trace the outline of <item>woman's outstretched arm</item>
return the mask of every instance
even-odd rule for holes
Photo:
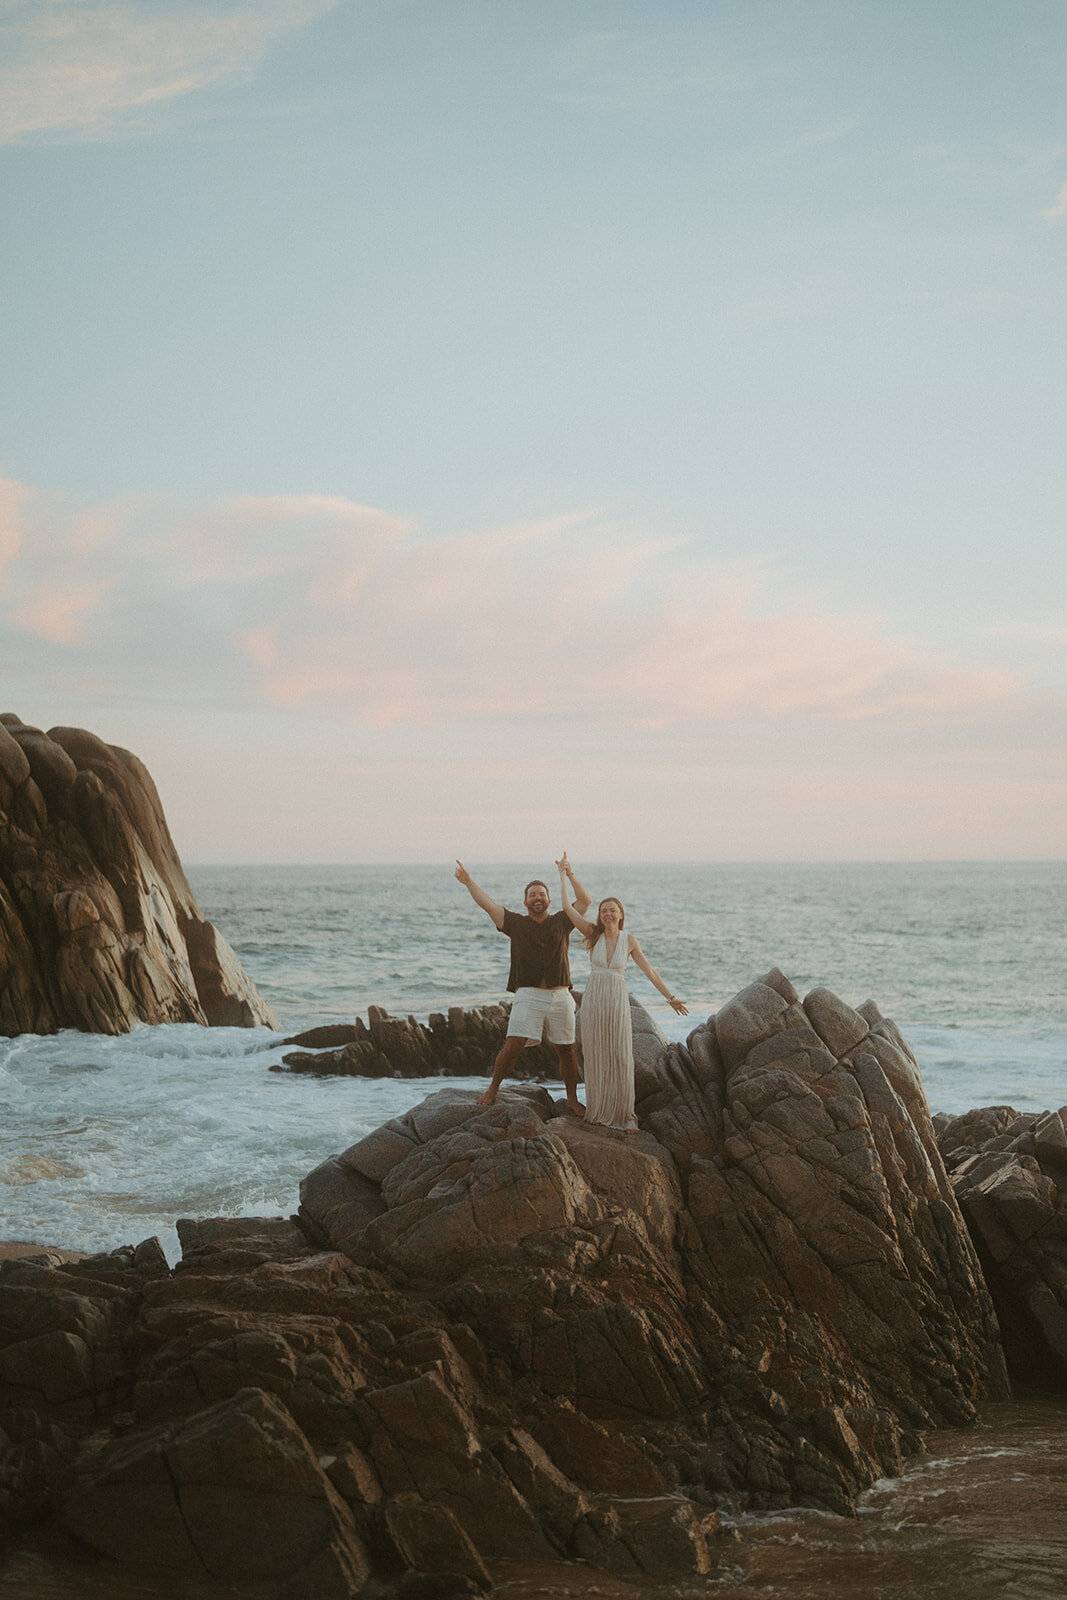
[[[561,862],[557,862],[574,892],[574,907],[580,915],[584,916],[591,903],[591,898],[587,890],[571,867],[565,851]]]
[[[595,931],[595,925],[587,921],[581,913],[585,911],[590,903],[590,897],[575,877],[564,852],[563,857],[556,862],[560,875],[561,899],[563,909],[575,927],[587,938],[591,937]],[[582,899],[579,903],[581,910],[571,901],[569,880],[573,880],[576,888],[581,890]]]
[[[645,957],[638,940],[634,935],[629,935],[629,952],[637,965],[669,1003],[674,1011],[681,1015],[688,1015],[688,1008],[686,1004],[671,993],[658,974]]]

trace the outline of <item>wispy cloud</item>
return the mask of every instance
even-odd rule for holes
[[[591,512],[431,539],[405,519],[336,496],[238,497],[189,508],[145,501],[90,508],[23,490],[2,603],[8,625],[45,650],[49,670],[93,674],[121,693],[172,694],[177,681],[193,696],[202,688],[233,703],[310,710],[374,728],[460,724],[487,718],[516,726],[558,717],[621,728],[707,727],[725,720],[811,718],[832,722],[957,720],[1015,702],[1025,689],[1015,674],[960,665],[929,644],[905,637],[878,616],[834,612],[765,563],[716,562],[699,548]]]
[[[1067,183],[1064,183],[1053,205],[1042,213],[1046,218],[1054,219],[1067,217]]]
[[[12,611],[11,620],[15,626],[47,642],[67,646],[85,644],[90,636],[89,625],[111,583],[104,578],[82,584],[62,584],[51,590],[38,590],[21,606]]]
[[[0,582],[7,566],[18,554],[21,541],[21,522],[24,506],[32,497],[32,492],[24,486],[10,479],[0,478]]]
[[[40,133],[101,137],[128,128],[129,114],[249,74],[275,39],[330,9],[338,0],[145,0],[9,0],[0,13],[0,142],[12,142]]]

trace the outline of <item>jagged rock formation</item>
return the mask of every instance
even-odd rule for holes
[[[47,734],[8,713],[0,717],[0,1034],[49,1033],[64,1027],[113,1034],[125,1032],[138,1021],[276,1027],[278,1023],[225,940],[203,916],[182,869],[153,780],[137,757],[80,729],[52,728]]]
[[[718,1560],[725,1512],[808,1503],[848,1513],[857,1494],[919,1446],[917,1429],[974,1418],[976,1401],[1007,1393],[993,1306],[939,1155],[917,1068],[897,1030],[870,1004],[857,1013],[821,989],[801,1003],[776,971],[748,987],[683,1045],[668,1046],[646,1017],[635,1033],[641,1131],[633,1137],[582,1124],[538,1086],[511,1086],[490,1109],[449,1086],[313,1171],[302,1186],[299,1218],[180,1223],[184,1260],[171,1274],[154,1246],[76,1262],[8,1263],[0,1272],[0,1509],[11,1520],[48,1510],[96,1550],[286,1597],[478,1592],[498,1574],[501,1559],[578,1559],[633,1578],[707,1573]]]
[[[269,1069],[313,1074],[386,1077],[470,1076],[489,1073],[504,1042],[510,1010],[510,1002],[471,1009],[452,1007],[446,1013],[431,1013],[427,1027],[411,1016],[396,1019],[378,1005],[369,1007],[367,1025],[357,1018],[354,1024],[316,1028],[285,1042],[310,1047],[283,1056],[283,1063]],[[517,1076],[559,1079],[558,1057],[552,1045],[529,1045],[521,1057]]]
[[[935,1117],[940,1145],[957,1199],[977,1247],[1001,1325],[1006,1355],[1014,1378],[1024,1383],[1067,1389],[1067,1109],[1022,1115],[1010,1107],[997,1106],[971,1111],[962,1117]]]

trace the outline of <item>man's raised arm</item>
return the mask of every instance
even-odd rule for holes
[[[467,869],[457,860],[457,867],[454,875],[458,881],[466,887],[475,903],[489,915],[499,931],[503,929],[505,910],[498,904],[483,890],[476,884]]]

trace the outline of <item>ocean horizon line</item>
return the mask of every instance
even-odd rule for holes
[[[736,857],[665,857],[581,856],[582,863],[599,866],[740,867],[771,867],[954,866],[1061,866],[1067,863],[1065,856],[944,857]],[[334,860],[184,860],[184,867],[194,869],[228,869],[363,868],[372,869],[439,866],[451,872],[455,862],[435,858],[385,858]],[[526,857],[477,858],[479,867],[523,867],[536,858]]]

